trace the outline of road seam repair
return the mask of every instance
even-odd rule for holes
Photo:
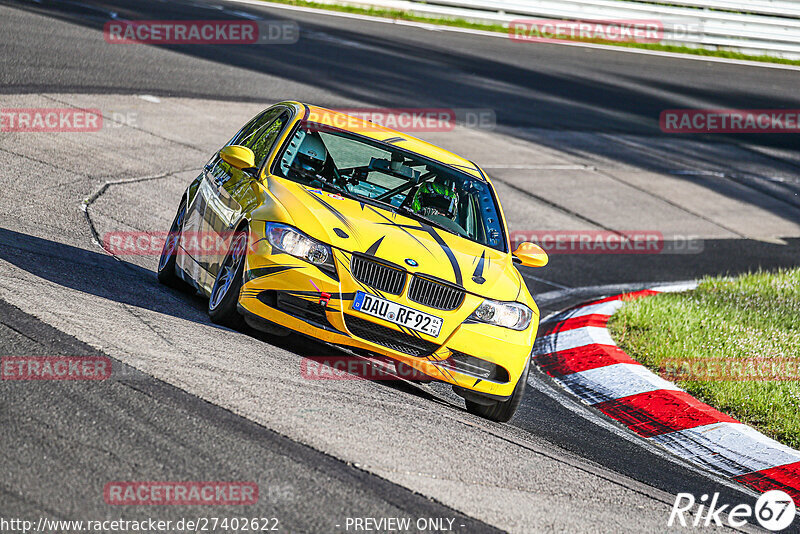
[[[691,396],[676,385],[658,376],[631,358],[614,343],[607,328],[608,320],[626,301],[667,292],[677,292],[693,289],[697,284],[677,284],[651,289],[624,293],[582,304],[548,318],[534,347],[533,360],[544,372],[576,398],[626,427],[648,442],[663,447],[675,455],[713,473],[761,492],[777,489],[783,490],[800,504],[800,451],[785,446]]]
[[[96,228],[89,212],[89,207],[112,186],[142,182],[163,179],[178,174],[195,170],[194,168],[187,168],[170,171],[156,175],[107,181],[98,189],[92,194],[84,199],[80,205],[81,212],[83,212],[89,227],[94,242],[107,253],[121,262],[120,258],[107,249],[104,241],[99,234]]]
[[[701,170],[695,171],[715,173],[708,176],[727,179],[743,187],[778,201],[795,209],[800,208],[800,202],[784,195],[784,190],[779,193],[764,186],[758,180],[770,182],[769,178],[756,173],[751,172],[739,175],[732,172]],[[602,134],[603,137],[638,150],[652,158],[657,158],[672,165],[674,162],[651,147],[648,147],[630,139],[626,136],[609,134]],[[736,147],[758,155],[763,158],[768,158],[788,166],[799,167],[797,163],[755,150],[744,145],[725,143],[729,146]],[[786,194],[791,194],[791,191],[785,191]]]

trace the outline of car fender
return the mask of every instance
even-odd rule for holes
[[[285,207],[262,183],[257,184],[259,197],[261,201],[259,206],[251,211],[248,218],[251,220],[256,220],[285,223],[294,226],[295,222]]]

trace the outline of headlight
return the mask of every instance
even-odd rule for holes
[[[332,252],[329,246],[319,242],[309,237],[292,227],[276,223],[266,223],[266,235],[269,242],[276,250],[310,262],[318,267],[334,269]]]
[[[533,314],[532,310],[526,306],[522,304],[514,302],[501,302],[486,299],[474,312],[469,319],[484,323],[492,324],[519,331],[524,330],[530,325]]]

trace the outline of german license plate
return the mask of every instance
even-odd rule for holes
[[[442,319],[429,314],[358,290],[355,297],[351,308],[361,312],[428,335],[434,337],[438,337],[442,324]]]

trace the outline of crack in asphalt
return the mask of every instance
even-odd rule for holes
[[[57,170],[69,173],[78,174],[74,170],[61,167],[50,162],[38,159],[31,156],[15,152],[6,148],[0,147],[0,152],[4,152],[11,155],[24,159],[38,163]]]
[[[151,331],[169,346],[173,347],[174,345],[163,333],[152,324],[144,318],[142,314],[137,311],[137,307],[127,304],[121,302],[121,305],[125,311],[131,315]]]
[[[345,494],[348,490],[360,492],[405,514],[436,516],[447,514],[462,522],[470,532],[500,532],[496,528],[434,498],[430,498],[315,448],[297,441],[175,386],[139,371],[111,356],[112,365],[127,368],[145,380],[134,382],[129,379],[97,383],[75,382],[69,385],[77,389],[74,393],[66,392],[67,397],[47,397],[57,403],[67,399],[78,405],[87,401],[101,404],[94,407],[103,414],[117,406],[113,399],[121,400],[119,393],[105,389],[117,387],[134,392],[142,397],[122,395],[124,409],[115,413],[116,424],[112,426],[98,424],[101,430],[130,431],[140,424],[156,433],[154,437],[170,445],[189,449],[189,457],[204,463],[213,462],[217,453],[216,449],[202,449],[202,443],[180,439],[174,443],[170,443],[171,434],[160,434],[163,424],[156,424],[155,419],[142,418],[144,410],[161,410],[165,405],[169,414],[176,415],[183,425],[206,419],[209,432],[219,432],[228,438],[243,441],[271,454],[332,480],[336,491]],[[12,321],[40,335],[34,344],[59,353],[105,354],[81,341],[5,302],[0,299],[0,325],[6,326]],[[66,451],[89,449],[100,452],[103,457],[115,461],[114,473],[119,473],[150,468],[160,472],[166,465],[142,466],[135,457],[120,454],[111,448],[88,442],[74,426],[58,428],[48,419],[37,417],[35,423],[38,430],[45,429],[66,446]],[[50,517],[68,519],[58,509],[47,506],[47,499],[27,497],[30,491],[20,491],[0,482],[0,501],[9,506],[14,502],[24,503],[27,510],[40,510]],[[40,403],[26,411],[29,417],[36,417],[35,410],[48,409]],[[177,468],[182,471],[188,468],[181,462]],[[42,432],[30,436],[33,443]],[[145,436],[143,445],[152,446]],[[247,466],[248,471],[255,471],[254,466]],[[326,492],[321,498],[331,500]],[[16,436],[25,442],[27,436]]]
[[[94,202],[108,190],[111,186],[138,183],[168,178],[177,174],[184,172],[188,172],[196,169],[192,166],[191,168],[181,169],[170,171],[156,175],[107,181],[97,190],[92,194],[84,199],[80,207],[81,210],[84,214],[92,235],[93,241],[108,254],[115,259],[125,264],[119,257],[112,253],[104,244],[95,226],[90,214],[89,209]]]
[[[511,427],[516,430],[503,428],[504,432],[485,427],[478,423],[469,422],[455,416],[447,416],[450,421],[478,431],[555,462],[583,472],[625,489],[667,505],[672,504],[671,497],[661,490],[612,471],[581,457],[574,455],[554,444],[553,451],[547,451],[529,442],[525,436],[510,436],[509,432],[526,432],[516,427]],[[91,195],[85,199],[81,206],[95,242],[106,252],[124,265],[126,263],[104,246],[92,219],[89,208],[112,186],[125,185],[163,179],[192,169],[181,169],[156,175],[125,179],[107,181]],[[577,294],[588,293],[599,288],[569,288],[544,280],[539,280],[562,289],[545,294],[558,300]],[[444,478],[431,475],[390,469],[372,465],[356,463],[352,466],[374,476],[373,469],[379,469],[389,472],[400,473],[439,479]],[[505,182],[498,180],[513,188],[555,207],[575,217],[613,232],[610,228],[606,228],[589,219]],[[141,322],[163,341],[172,345],[164,336],[132,310],[125,307],[127,312]],[[409,382],[409,384],[444,404],[456,407],[452,402]],[[531,494],[531,490],[495,485],[483,485],[487,487],[507,488]],[[683,467],[688,467],[668,456],[659,450],[658,454]],[[475,483],[454,478],[447,480],[475,485],[481,485]],[[567,406],[563,399],[548,394],[563,406]],[[543,388],[533,386],[547,394]],[[647,284],[635,284],[631,286],[641,286]],[[591,421],[585,414],[579,414]],[[702,472],[706,477],[711,474]]]

